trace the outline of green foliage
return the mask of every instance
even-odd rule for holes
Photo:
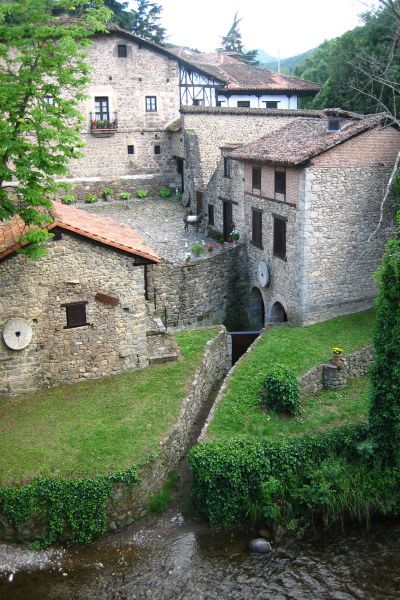
[[[189,454],[189,464],[193,474],[193,493],[196,504],[212,525],[228,526],[240,522],[256,522],[261,519],[273,527],[280,524],[301,529],[321,522],[326,526],[342,522],[348,518],[359,521],[368,521],[373,514],[397,515],[400,508],[400,468],[383,469],[370,458],[366,459],[360,448],[369,440],[369,428],[365,426],[347,426],[314,436],[261,442],[249,437],[236,438],[207,442],[194,447]]]
[[[141,188],[136,191],[136,197],[139,198],[144,198],[148,197],[149,193],[147,190]]]
[[[106,196],[111,196],[113,193],[113,189],[108,187],[107,187],[103,189],[103,195]]]
[[[182,193],[176,193],[175,197],[177,201],[182,201],[183,195]]]
[[[69,11],[71,4],[70,0],[16,0],[0,4],[0,94],[2,105],[8,109],[0,111],[0,188],[6,181],[18,181],[17,190],[3,187],[0,192],[0,220],[10,219],[16,213],[34,230],[40,229],[48,220],[51,207],[50,197],[56,195],[62,185],[57,183],[54,179],[68,175],[68,164],[71,159],[79,157],[82,144],[80,133],[82,117],[77,109],[83,97],[82,91],[90,81],[88,66],[85,61],[85,50],[95,32],[103,30],[110,13],[102,5],[102,0],[93,0],[89,8],[84,0],[77,0],[74,4],[75,10],[81,13],[79,19],[60,22],[58,15]],[[32,258],[44,253],[44,242],[49,239],[45,229],[39,239],[27,236],[24,241],[29,243],[21,252]]]
[[[259,64],[257,57],[257,50],[245,51],[242,40],[241,33],[239,29],[239,24],[242,18],[238,18],[238,13],[236,13],[232,24],[226,36],[222,36],[222,50],[226,52],[237,52],[245,63],[255,66]]]
[[[151,494],[149,498],[148,505],[150,511],[157,514],[165,512],[165,511],[171,503],[173,498],[173,489],[177,482],[179,477],[178,473],[176,469],[173,469],[168,475],[163,485],[162,489],[158,492]]]
[[[85,202],[91,204],[89,203],[93,203],[97,202],[97,196],[94,194],[88,194],[85,199]]]
[[[260,399],[263,405],[272,409],[279,413],[283,413],[293,415],[299,413],[300,409],[300,387],[296,376],[293,371],[281,365],[274,365],[269,370],[262,383],[259,393]]]
[[[364,113],[372,113],[385,110],[394,115],[398,114],[400,108],[398,83],[400,79],[400,46],[396,41],[398,24],[391,10],[381,5],[379,9],[363,15],[364,25],[356,28],[333,40],[326,41],[309,57],[294,70],[296,75],[322,84],[322,89],[315,98],[307,103],[313,108],[339,107]],[[395,4],[400,8],[400,3],[396,0]]]
[[[63,204],[72,204],[76,202],[76,197],[72,194],[65,194],[63,198],[61,200]]]
[[[130,27],[130,31],[134,34],[158,44],[163,44],[165,40],[166,30],[160,23],[161,15],[163,8],[155,2],[151,2],[148,0],[136,0],[136,9],[133,9],[133,21]]]
[[[206,251],[203,245],[198,243],[197,243],[193,245],[191,251],[194,256],[199,257]]]
[[[129,200],[131,197],[131,193],[126,191],[125,192],[121,192],[119,196],[121,200]]]
[[[159,196],[163,198],[171,197],[172,193],[172,192],[171,188],[167,187],[162,187],[159,191]]]
[[[49,477],[37,478],[27,485],[19,487],[0,488],[0,510],[15,528],[19,531],[29,519],[33,515],[37,514],[48,522],[47,534],[39,543],[40,548],[62,541],[83,544],[91,543],[96,536],[106,533],[107,521],[105,508],[107,499],[111,496],[115,486],[123,484],[132,487],[138,482],[137,469],[135,465],[131,469],[101,476],[84,479],[64,479]]]
[[[377,312],[377,320],[374,338],[375,360],[371,371],[372,391],[372,401],[370,413],[370,422],[377,450],[385,462],[393,463],[399,459],[400,445],[400,300],[400,227],[396,236],[388,242],[382,263],[377,273],[377,282],[379,286],[379,294],[376,302]],[[400,226],[400,212],[397,219]]]

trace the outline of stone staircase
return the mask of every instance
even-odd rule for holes
[[[171,362],[179,359],[179,349],[173,336],[169,335],[158,311],[155,311],[152,305],[148,303],[147,310],[147,325],[146,329],[148,356],[150,365]]]

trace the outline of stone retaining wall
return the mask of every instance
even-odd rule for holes
[[[126,485],[118,484],[113,495],[107,503],[108,531],[114,531],[129,525],[136,519],[146,514],[146,506],[149,496],[161,489],[168,473],[177,466],[189,449],[192,431],[194,426],[209,398],[211,390],[221,379],[228,369],[227,338],[226,330],[224,328],[216,337],[207,343],[202,362],[195,373],[187,398],[183,401],[179,417],[172,428],[160,443],[160,450],[156,458],[141,469],[140,474],[141,484],[132,491]],[[45,536],[46,530],[46,523],[41,519],[37,515],[27,523],[19,534],[6,521],[5,517],[0,512],[0,540],[7,541],[18,541],[28,542]]]
[[[350,354],[342,358],[342,364],[338,367],[332,364],[321,364],[314,367],[300,377],[299,380],[301,388],[301,392],[303,396],[319,392],[325,389],[338,389],[344,387],[348,378],[358,377],[367,374],[370,366],[373,361],[373,351],[371,345],[360,350]]]
[[[167,309],[168,329],[178,329],[198,324],[207,325],[223,323],[233,323],[236,329],[247,322],[247,302],[248,288],[247,259],[243,244],[226,249],[211,257],[178,265],[173,265],[165,261],[154,267],[148,268],[148,289],[149,299],[154,300],[159,310],[165,305]]]

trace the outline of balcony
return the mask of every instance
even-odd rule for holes
[[[98,137],[109,137],[113,135],[117,132],[118,126],[117,112],[111,114],[107,113],[99,113],[90,113],[90,130],[92,134]]]

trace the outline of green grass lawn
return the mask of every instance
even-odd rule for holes
[[[258,393],[261,383],[270,365],[280,363],[290,368],[298,375],[304,373],[317,364],[329,361],[332,355],[332,346],[341,346],[344,350],[344,355],[371,344],[374,324],[374,310],[359,313],[334,319],[306,327],[281,326],[270,329],[247,356],[233,374],[229,385],[210,425],[208,432],[208,437],[226,437],[237,434],[249,434],[257,436],[295,435],[307,432],[317,431],[348,422],[355,422],[366,418],[368,410],[367,385],[365,378],[359,378],[348,385],[345,392],[323,393],[314,398],[310,397],[304,400],[302,417],[286,418],[263,412],[260,408]]]
[[[95,475],[128,468],[134,463],[147,457],[149,453],[158,449],[160,441],[175,421],[179,413],[182,401],[186,396],[195,371],[201,361],[206,342],[214,337],[220,331],[214,328],[182,332],[175,335],[182,355],[179,361],[151,367],[138,371],[127,372],[113,377],[54,388],[32,394],[0,399],[0,486],[24,482],[37,475],[79,476]]]

